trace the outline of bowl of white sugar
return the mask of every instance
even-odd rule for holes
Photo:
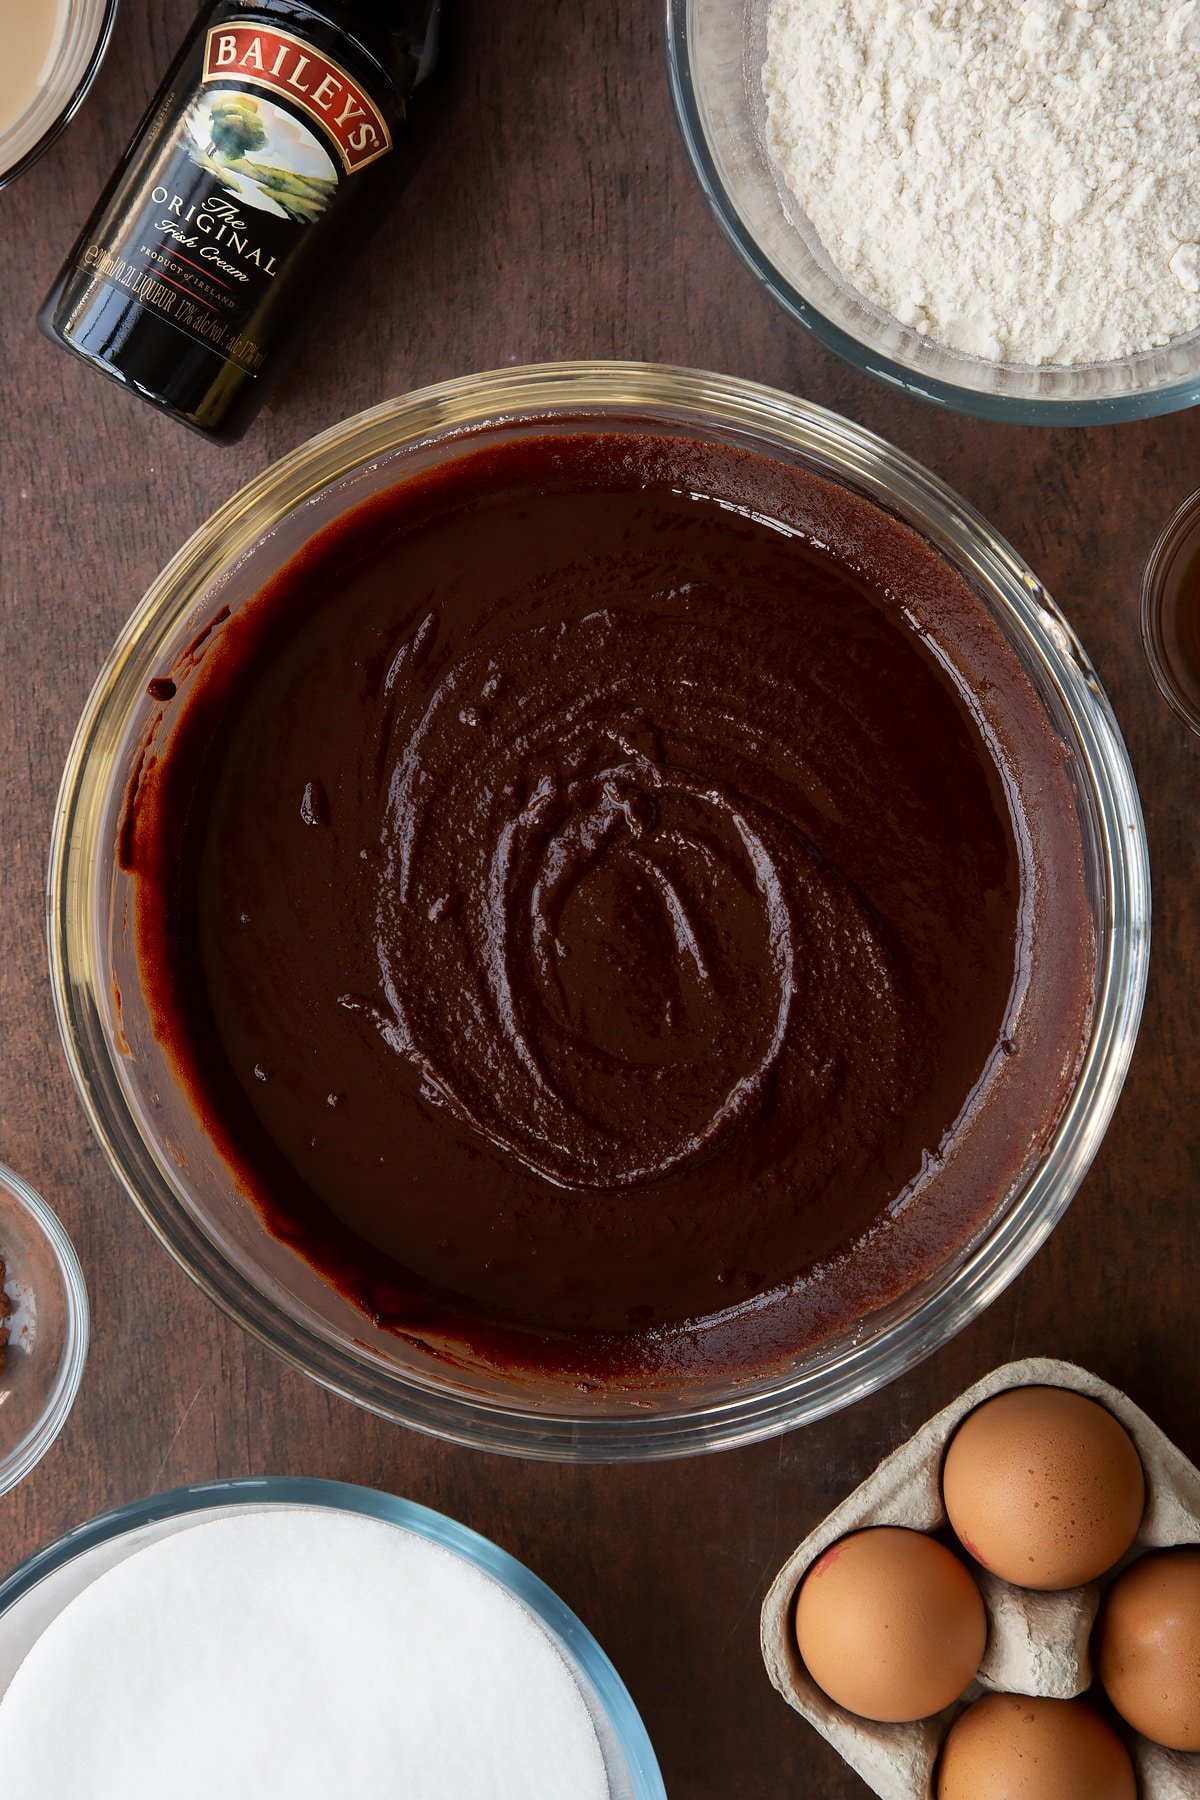
[[[97,74],[107,48],[117,10],[117,0],[0,0],[0,39],[4,48],[0,63],[0,189],[21,175],[49,148],[77,111]]]
[[[1079,424],[1135,418],[1180,409],[1200,401],[1200,0],[739,0],[666,0],[668,65],[677,114],[693,164],[723,231],[774,298],[823,343],[882,380],[959,411],[1016,422]]]
[[[438,1513],[388,1495],[335,1482],[265,1477],[205,1484],[135,1503],[80,1527],[18,1568],[0,1586],[0,1766],[20,1771],[20,1789],[46,1800],[209,1800],[295,1800],[298,1795],[402,1794],[406,1800],[666,1800],[655,1757],[629,1694],[595,1640],[550,1589],[498,1547]]]

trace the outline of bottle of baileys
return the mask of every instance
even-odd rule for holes
[[[39,318],[47,335],[165,411],[220,442],[241,436],[279,374],[316,298],[356,240],[365,235],[385,199],[410,98],[433,67],[440,0],[266,0],[244,6],[223,2],[204,9],[70,257]]]

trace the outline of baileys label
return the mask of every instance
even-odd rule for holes
[[[385,120],[370,97],[341,66],[290,33],[262,26],[236,23],[213,27],[207,33],[202,80],[207,82],[232,80],[277,92],[302,109],[321,126],[336,149],[347,174],[364,167],[390,151],[393,142]]]

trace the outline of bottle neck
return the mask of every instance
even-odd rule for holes
[[[353,43],[375,61],[401,96],[409,94],[431,73],[436,62],[439,21],[443,0],[248,0],[244,10],[249,15],[260,13],[289,19],[302,31],[308,22]],[[222,10],[233,15],[243,9],[227,0]]]

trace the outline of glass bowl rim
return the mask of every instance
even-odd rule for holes
[[[108,49],[121,0],[105,0],[104,9],[96,39],[77,83],[61,109],[48,123],[39,138],[8,169],[0,169],[0,191],[17,181],[49,150],[73,119],[86,98],[98,75]]]
[[[86,1283],[75,1247],[58,1217],[35,1189],[7,1165],[0,1164],[0,1188],[26,1213],[50,1247],[62,1282],[64,1298],[64,1341],[55,1378],[37,1421],[7,1455],[0,1459],[0,1497],[9,1492],[31,1472],[57,1439],[72,1409],[79,1390],[88,1353],[90,1337],[90,1314]]]
[[[527,1566],[484,1535],[434,1509],[385,1491],[336,1480],[297,1476],[254,1476],[220,1479],[183,1486],[118,1506],[70,1529],[22,1561],[0,1583],[0,1616],[40,1582],[83,1553],[147,1525],[215,1508],[277,1505],[313,1507],[375,1519],[408,1531],[463,1558],[521,1601],[578,1662],[604,1711],[635,1784],[635,1800],[666,1800],[666,1791],[646,1727],[619,1672],[590,1630],[547,1583]]]
[[[1200,554],[1200,489],[1196,489],[1175,508],[1155,542],[1143,571],[1140,599],[1140,625],[1143,648],[1153,676],[1162,695],[1177,716],[1193,733],[1200,735],[1200,710],[1182,691],[1165,650],[1164,623],[1165,580],[1171,561],[1182,544],[1194,537]]]
[[[1079,399],[1005,395],[980,391],[921,371],[868,345],[832,321],[786,277],[743,222],[717,168],[703,124],[689,46],[689,13],[695,0],[663,0],[665,63],[675,116],[691,167],[723,236],[774,301],[819,342],[855,368],[884,383],[956,413],[1010,424],[1080,426],[1131,421],[1184,410],[1200,403],[1200,373],[1137,393]]]
[[[971,506],[931,472],[863,427],[804,400],[739,378],[642,363],[569,362],[495,370],[434,385],[364,411],[310,440],[255,477],[198,529],[157,577],[121,632],[93,688],[69,752],[54,817],[47,888],[49,956],[57,1020],[71,1072],[92,1128],[119,1182],[175,1261],[221,1309],[301,1372],[378,1414],[460,1444],[563,1461],[653,1460],[755,1441],[837,1410],[894,1379],[948,1340],[1012,1280],[1056,1225],[1091,1163],[1125,1078],[1145,992],[1149,941],[1149,869],[1141,810],[1131,766],[1107,699],[1070,627],[1032,572]],[[1040,1163],[997,1221],[933,1292],[874,1337],[848,1344],[814,1368],[750,1390],[639,1418],[586,1416],[457,1393],[409,1373],[384,1376],[286,1314],[213,1250],[164,1182],[145,1194],[125,1162],[121,1139],[131,1122],[110,1112],[76,1026],[75,1007],[91,999],[74,889],[87,880],[87,845],[75,845],[73,825],[84,792],[104,784],[88,748],[107,715],[124,716],[140,696],[156,653],[199,595],[276,523],[333,483],[413,444],[447,440],[479,427],[564,415],[642,417],[752,434],[769,453],[772,444],[821,459],[835,478],[886,481],[886,492],[969,547],[1053,678],[1072,725],[1098,813],[1108,931],[1098,944],[1097,997],[1084,1065]]]

